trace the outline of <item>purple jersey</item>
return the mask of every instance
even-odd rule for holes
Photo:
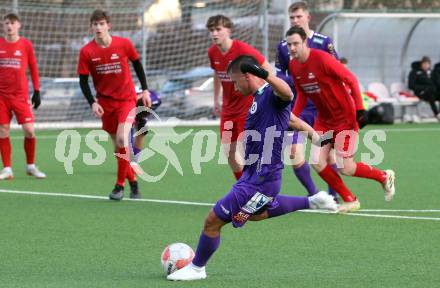
[[[254,97],[252,105],[247,115],[244,141],[246,142],[245,153],[245,159],[246,163],[241,178],[234,184],[229,193],[217,202],[213,209],[215,214],[224,222],[231,222],[234,228],[242,227],[251,216],[255,214],[260,214],[266,210],[275,209],[279,204],[276,198],[281,188],[281,172],[284,166],[282,160],[282,152],[284,135],[287,128],[290,116],[291,106],[291,101],[285,102],[275,95],[269,84],[265,84],[252,96]]]
[[[294,83],[292,78],[288,70],[289,63],[291,59],[290,56],[286,40],[282,40],[279,44],[277,48],[277,52],[275,65],[277,74],[277,76],[283,79],[287,82],[294,92],[296,91],[294,87]],[[309,47],[325,51],[331,54],[337,59],[339,59],[334,47],[332,40],[330,37],[312,31],[312,37],[307,38],[307,43]],[[312,101],[309,98],[307,105],[303,111],[317,111]]]
[[[285,131],[287,131],[291,108],[291,101],[285,102],[275,95],[269,84],[265,84],[253,95],[254,99],[246,118],[245,135],[243,139],[246,144],[245,149],[245,158],[246,164],[243,171],[243,174],[239,181],[254,184],[260,184],[267,181],[281,178],[281,171],[284,167],[282,159],[282,150]]]

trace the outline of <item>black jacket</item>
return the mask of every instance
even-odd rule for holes
[[[433,69],[431,74],[431,78],[434,84],[436,85],[437,91],[440,91],[440,63],[438,63],[434,65],[434,69]]]
[[[436,90],[433,80],[430,77],[427,72],[422,70],[421,67],[421,62],[420,61],[416,61],[412,63],[412,69],[409,74],[408,84],[408,88],[414,91],[415,95],[419,96],[424,93],[427,89],[432,89]]]

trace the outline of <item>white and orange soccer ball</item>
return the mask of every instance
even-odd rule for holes
[[[167,246],[162,253],[161,258],[161,263],[164,270],[167,275],[168,275],[184,267],[190,263],[194,257],[194,252],[191,247],[184,243],[174,243]]]

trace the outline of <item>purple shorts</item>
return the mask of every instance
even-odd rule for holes
[[[238,228],[243,226],[252,215],[257,215],[263,213],[264,211],[276,208],[279,204],[275,199],[281,188],[281,179],[264,182],[264,183],[257,185],[248,183],[244,181],[240,181],[233,185],[229,193],[217,202],[213,209],[214,213],[223,221],[228,223],[232,222],[233,227]]]
[[[303,111],[300,115],[300,117],[299,118],[304,121],[313,128],[316,117],[316,111]],[[303,144],[305,140],[304,135],[296,131],[293,131],[292,142],[292,144]]]

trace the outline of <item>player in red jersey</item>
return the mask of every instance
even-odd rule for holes
[[[27,174],[40,179],[47,176],[35,166],[35,152],[36,140],[34,126],[34,118],[29,100],[28,87],[28,81],[26,75],[27,68],[29,68],[34,90],[32,98],[32,104],[36,110],[40,104],[39,81],[38,69],[32,43],[18,34],[21,27],[20,18],[15,14],[10,13],[3,17],[3,26],[5,37],[0,37],[0,149],[4,167],[0,174],[0,180],[9,179],[13,179],[13,174],[11,166],[11,145],[9,137],[11,119],[14,113],[17,121],[21,125],[24,132],[24,146],[27,164]]]
[[[216,115],[220,117],[220,139],[228,159],[228,163],[237,179],[241,178],[243,167],[242,155],[239,150],[240,144],[239,134],[243,132],[247,113],[252,102],[252,95],[243,95],[238,91],[235,90],[233,83],[227,73],[227,67],[230,62],[241,55],[250,55],[257,59],[260,65],[269,72],[273,70],[262,54],[250,45],[235,39],[231,39],[231,31],[233,27],[232,21],[227,17],[223,15],[217,15],[209,18],[206,25],[213,43],[208,50],[208,55],[211,67],[215,70],[214,79],[214,107]],[[222,89],[222,104],[220,104],[220,93]]]
[[[102,128],[111,135],[117,157],[117,180],[114,188],[108,197],[112,200],[121,200],[123,196],[125,179],[129,181],[131,191],[130,198],[139,198],[138,184],[134,172],[129,163],[128,139],[131,126],[134,120],[136,103],[136,93],[128,62],[130,60],[139,79],[143,91],[141,96],[145,106],[151,107],[151,101],[143,68],[133,44],[126,38],[111,36],[109,32],[111,27],[110,18],[107,12],[100,10],[95,10],[90,19],[90,25],[95,35],[94,39],[84,46],[80,52],[78,68],[81,90],[92,108],[94,115],[102,120]],[[97,94],[97,102],[92,94],[88,82],[88,75],[91,74]]]
[[[344,184],[340,176],[329,165],[329,160],[330,149],[335,148],[337,163],[341,163],[343,167],[338,167],[340,172],[345,175],[371,179],[375,180],[383,185],[386,201],[391,201],[395,193],[394,180],[395,176],[392,170],[382,171],[364,163],[354,161],[354,155],[358,129],[366,125],[366,118],[358,82],[356,78],[347,68],[331,55],[325,52],[309,48],[307,44],[307,35],[301,27],[293,27],[285,34],[290,53],[293,58],[289,64],[289,70],[295,82],[298,98],[292,111],[297,117],[305,106],[309,97],[317,108],[318,114],[313,128],[318,132],[323,133],[326,139],[331,134],[329,142],[321,147],[317,164],[313,165],[321,177],[343,198],[344,202],[338,209],[342,213],[355,211],[360,208],[360,203]],[[351,91],[351,95],[347,90],[348,86]]]

